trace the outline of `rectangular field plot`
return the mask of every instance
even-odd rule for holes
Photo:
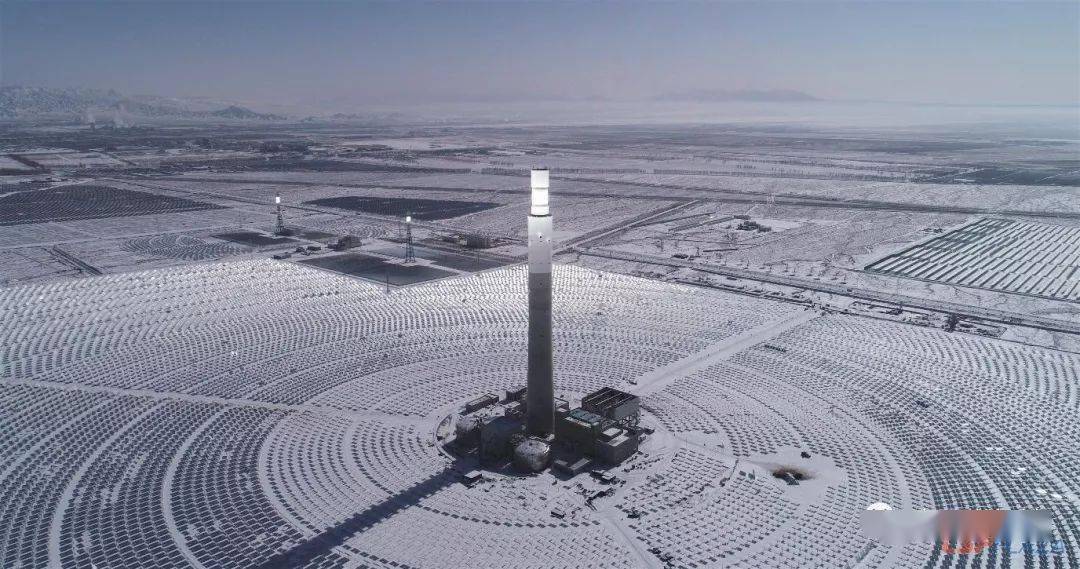
[[[0,174],[21,174],[38,170],[33,166],[8,155],[0,155]]]
[[[409,213],[418,220],[438,220],[456,217],[497,207],[499,203],[450,200],[441,200],[417,198],[398,198],[344,196],[312,200],[303,203],[310,205],[323,206],[358,212],[402,217]]]
[[[510,264],[510,261],[495,259],[479,253],[468,254],[445,251],[419,246],[414,246],[415,257],[430,261],[435,264],[459,271],[472,272],[490,269]],[[372,252],[390,257],[404,258],[405,248],[404,244],[391,244],[385,246],[368,249]]]
[[[78,184],[0,195],[0,226],[88,219],[95,219],[200,210],[223,209],[219,206],[189,199],[105,186]]]
[[[245,231],[239,232],[231,232],[211,235],[211,237],[258,248],[274,246],[284,246],[297,241],[294,239],[283,237],[273,237],[254,232]]]
[[[348,253],[346,254],[323,257],[300,261],[298,263],[313,266],[381,283],[387,282],[395,286],[403,286],[436,279],[457,274],[453,272],[429,266],[413,264],[405,265],[378,257],[359,253]]]
[[[865,271],[936,282],[1072,301],[1080,301],[1080,229],[1045,224],[1016,222],[1004,219],[985,218],[976,222],[883,258],[867,266]]]
[[[45,168],[65,168],[105,166],[123,166],[123,162],[107,155],[95,152],[49,152],[45,153],[37,153],[19,154],[20,158],[31,161]]]

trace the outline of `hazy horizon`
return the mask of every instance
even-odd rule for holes
[[[517,103],[533,101],[642,102],[688,91],[793,90],[831,101],[885,101],[958,105],[1076,105],[1080,99],[1080,6],[1075,3],[800,3],[796,4],[512,3],[119,3],[5,2],[0,8],[0,84],[114,89],[123,93],[232,100],[267,106],[346,111],[362,108],[457,103]]]

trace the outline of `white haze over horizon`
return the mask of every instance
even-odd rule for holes
[[[949,105],[1080,105],[1080,2],[920,2],[678,3],[608,2],[103,2],[0,2],[0,84],[51,87],[87,87],[174,97],[200,97],[314,114],[390,108],[409,111],[441,104],[477,109],[559,101],[567,109],[602,102],[608,107],[640,105],[663,117],[665,105],[647,103],[672,95],[713,91],[796,90],[830,101],[924,102]]]

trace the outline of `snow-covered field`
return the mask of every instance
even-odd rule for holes
[[[9,156],[0,154],[0,170],[5,170],[15,172],[29,172],[34,170],[34,168]]]
[[[20,155],[50,169],[59,168],[76,168],[96,166],[119,166],[124,164],[120,161],[103,153],[93,152],[78,152],[56,151],[45,153],[20,153]]]

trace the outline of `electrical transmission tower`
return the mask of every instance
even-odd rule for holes
[[[405,240],[405,263],[411,263],[415,262],[415,255],[411,228],[412,220],[411,214],[407,214],[405,218],[406,233]]]

